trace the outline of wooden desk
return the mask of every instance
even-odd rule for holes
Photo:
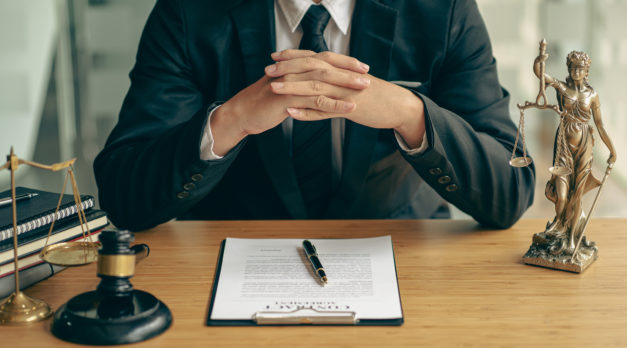
[[[194,347],[344,347],[519,346],[592,347],[627,346],[627,242],[626,219],[592,219],[587,234],[600,246],[600,258],[582,275],[524,265],[520,260],[531,241],[532,234],[543,229],[545,220],[525,220],[508,230],[482,230],[472,221],[447,220],[437,221],[297,221],[171,222],[148,231],[136,233],[136,241],[151,245],[151,255],[138,265],[133,282],[135,288],[149,291],[166,303],[174,315],[174,325],[164,334],[135,346]],[[363,237],[389,234],[393,237],[405,325],[395,327],[205,327],[205,322],[220,241],[226,237],[285,237],[290,238]],[[99,281],[95,274],[95,265],[67,270],[27,290],[28,295],[47,300],[55,309],[79,293],[95,289]],[[3,346],[48,347],[69,345],[50,335],[50,320],[27,327],[0,327],[0,339]]]

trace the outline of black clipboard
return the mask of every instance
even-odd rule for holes
[[[392,319],[361,319],[355,318],[355,312],[350,312],[319,311],[314,310],[316,316],[310,316],[304,311],[302,317],[289,316],[281,320],[280,313],[293,314],[296,312],[261,311],[256,313],[254,319],[246,320],[221,320],[211,319],[211,315],[213,308],[221,271],[226,240],[222,240],[216,268],[209,306],[206,317],[206,326],[275,326],[298,325],[335,326],[340,325],[363,326],[401,326],[404,322],[404,314],[399,290],[399,299],[401,310],[401,317]],[[394,256],[395,275],[398,280],[395,257]],[[328,316],[320,315],[322,314],[328,314]]]

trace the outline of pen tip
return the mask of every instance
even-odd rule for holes
[[[326,285],[328,282],[328,280],[326,276],[324,276],[321,278],[324,285]]]

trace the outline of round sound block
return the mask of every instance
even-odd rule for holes
[[[112,345],[134,343],[154,337],[165,331],[171,325],[172,319],[170,311],[165,304],[149,293],[139,290],[133,290],[130,296],[104,299],[95,291],[84,293],[74,297],[56,311],[52,327],[52,333],[63,340],[88,345]]]

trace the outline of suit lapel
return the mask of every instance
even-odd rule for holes
[[[350,51],[350,55],[370,65],[370,75],[387,80],[398,11],[374,0],[362,0],[356,2],[352,21]],[[325,217],[332,218],[341,217],[342,213],[350,210],[363,187],[371,162],[373,152],[379,131],[347,120],[346,135],[346,141],[343,156],[342,176],[338,190],[331,203]]]
[[[232,15],[239,38],[244,64],[246,86],[250,85],[263,76],[264,67],[272,63],[270,55],[275,49],[274,0],[262,0],[260,1],[244,1],[232,10]],[[285,145],[281,125],[253,137],[263,163],[274,186],[286,208],[294,218],[303,219],[307,217],[305,207],[295,175],[291,161]]]

